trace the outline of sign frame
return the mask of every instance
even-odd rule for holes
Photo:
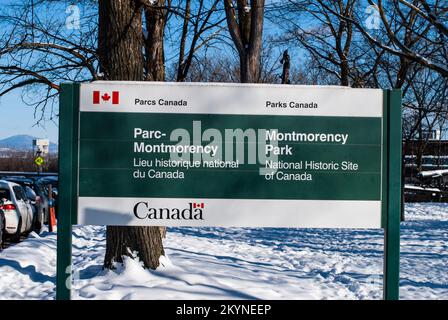
[[[78,172],[80,100],[80,83],[62,83],[59,108],[59,193],[58,209],[59,215],[58,224],[57,247],[56,294],[56,300],[71,300],[72,268],[72,225],[77,224]],[[388,300],[399,300],[400,240],[400,218],[402,203],[401,190],[402,142],[401,97],[401,90],[383,90],[383,141],[382,164],[381,224],[384,231],[383,288],[383,299]]]

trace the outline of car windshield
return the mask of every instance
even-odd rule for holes
[[[25,190],[27,198],[31,200],[35,200],[36,198],[36,194],[30,187],[26,187]]]
[[[38,187],[41,191],[41,193],[47,197],[48,197],[48,186],[45,184],[40,183],[37,185]]]
[[[55,193],[55,190],[57,193],[57,182],[56,184],[53,182],[50,183],[46,185],[47,195],[49,192],[49,188],[51,184],[52,192],[53,193]]]
[[[13,186],[13,190],[15,195],[15,198],[20,201],[21,200],[25,201],[27,199],[23,189],[21,186]]]

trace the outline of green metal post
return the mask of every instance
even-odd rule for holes
[[[389,90],[384,92],[387,96],[386,112],[387,116],[386,124],[388,136],[386,150],[387,148],[387,173],[386,177],[387,181],[386,203],[385,208],[387,209],[384,229],[384,299],[389,300],[399,300],[399,280],[400,258],[400,227],[401,201],[401,176],[402,172],[401,167],[402,140],[401,103],[401,90]]]
[[[73,84],[61,84],[62,91],[60,96],[59,111],[59,188],[58,211],[57,258],[56,283],[56,300],[69,300],[71,296],[72,270],[72,216],[73,212],[76,208],[76,162],[74,161],[77,157],[77,124],[79,104],[78,102],[79,90],[79,85]]]

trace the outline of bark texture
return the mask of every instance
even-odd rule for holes
[[[290,57],[288,53],[288,50],[285,50],[283,54],[283,56],[280,62],[281,62],[283,66],[282,70],[281,83],[284,84],[290,84]]]
[[[122,263],[124,255],[134,257],[136,254],[143,264],[145,268],[156,269],[159,265],[159,259],[164,253],[160,232],[158,227],[134,227],[112,226],[107,226],[106,249],[106,254],[104,263],[104,267],[110,269],[114,269],[114,262]]]
[[[152,4],[147,0],[142,0],[144,4],[145,21],[147,34],[144,40],[145,54],[145,73],[146,75],[145,79],[149,81],[165,81],[164,49],[164,33],[166,21],[167,7],[166,0],[158,0]],[[162,238],[166,238],[166,227],[159,227],[160,233]]]
[[[260,83],[261,67],[262,34],[264,15],[264,0],[253,0],[249,2],[248,0],[237,0],[235,9],[235,1],[229,0],[224,0],[227,23],[229,30],[231,36],[239,55],[240,61],[240,81],[243,83]]]
[[[142,2],[131,0],[99,0],[99,46],[98,51],[100,58],[100,66],[106,80],[123,80],[140,81],[144,79],[143,41],[142,18]],[[106,237],[106,253],[103,267],[110,269],[114,268],[114,262],[123,263],[123,256],[137,257],[142,261],[145,268],[156,269],[159,265],[159,257],[164,254],[162,239],[159,227],[140,227],[108,226]]]
[[[100,59],[100,65],[101,71],[104,75],[104,79],[109,80],[142,80],[143,74],[142,35],[142,12],[141,7],[137,1],[131,0],[116,0],[112,1],[106,0],[99,0],[99,15],[98,52]]]
[[[153,4],[147,4],[145,7],[145,18],[147,34],[145,41],[146,58],[145,65],[147,76],[147,80],[152,81],[165,81],[164,50],[164,33],[166,18],[166,11],[165,0],[158,0]]]
[[[190,0],[186,0],[185,5],[185,14],[183,22],[181,39],[180,40],[179,58],[178,60],[177,81],[181,82],[185,81],[185,74],[184,70],[185,68],[185,64],[184,60],[185,58],[185,54],[186,42],[188,34],[188,26],[190,18],[190,8],[191,2]]]

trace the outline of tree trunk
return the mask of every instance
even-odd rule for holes
[[[164,32],[166,16],[165,0],[158,0],[153,4],[147,4],[145,10],[145,15],[147,35],[145,42],[146,60],[145,66],[147,75],[147,80],[152,81],[165,81],[164,51]]]
[[[340,65],[341,74],[341,78],[340,80],[341,86],[349,86],[350,83],[349,78],[349,67],[347,59],[344,57],[341,62]]]
[[[288,50],[285,50],[283,54],[283,56],[280,62],[282,63],[283,67],[281,81],[282,84],[290,84],[290,57],[288,53]]]
[[[165,81],[164,50],[164,32],[166,17],[165,0],[158,0],[153,4],[145,3],[145,15],[147,35],[145,42],[145,47],[146,59],[145,64],[146,76],[146,80],[151,81]],[[166,238],[166,227],[159,227],[160,233],[162,238]]]
[[[142,9],[137,1],[129,0],[99,0],[99,46],[98,51],[100,58],[100,66],[106,80],[126,80],[139,81],[143,80],[144,67],[142,50],[143,46],[142,13]],[[159,258],[164,252],[161,235],[158,227],[138,227],[108,226],[106,236],[106,253],[103,267],[110,269],[114,268],[114,262],[123,263],[123,256],[129,256],[133,257],[135,252],[146,268],[156,269],[159,264]]]
[[[135,1],[131,0],[118,0],[114,1],[104,0],[99,0],[99,19],[98,50],[101,70],[106,80],[142,80],[143,72],[143,56],[141,51],[142,43],[141,9],[137,6]]]
[[[186,42],[188,34],[188,26],[190,18],[190,5],[191,1],[190,0],[186,0],[185,9],[185,14],[183,22],[182,33],[180,41],[179,56],[178,62],[177,79],[178,82],[182,82],[185,81],[185,71],[184,73],[185,64],[184,60],[185,56],[185,52]]]
[[[236,11],[232,0],[224,0],[225,10],[228,29],[239,55],[240,63],[240,82],[245,83],[255,83],[260,82],[261,66],[260,59],[262,47],[262,36],[264,16],[264,0],[254,0],[250,1],[250,6],[247,0],[238,0]]]
[[[241,83],[256,83],[260,82],[260,54],[255,52],[251,51],[243,54],[240,58],[240,79]]]
[[[143,264],[144,268],[156,269],[159,265],[159,259],[161,255],[164,255],[164,251],[160,234],[158,227],[134,227],[108,226],[107,229],[106,254],[104,263],[104,267],[110,269],[114,269],[114,262],[123,263],[123,256],[133,256],[135,252]]]

